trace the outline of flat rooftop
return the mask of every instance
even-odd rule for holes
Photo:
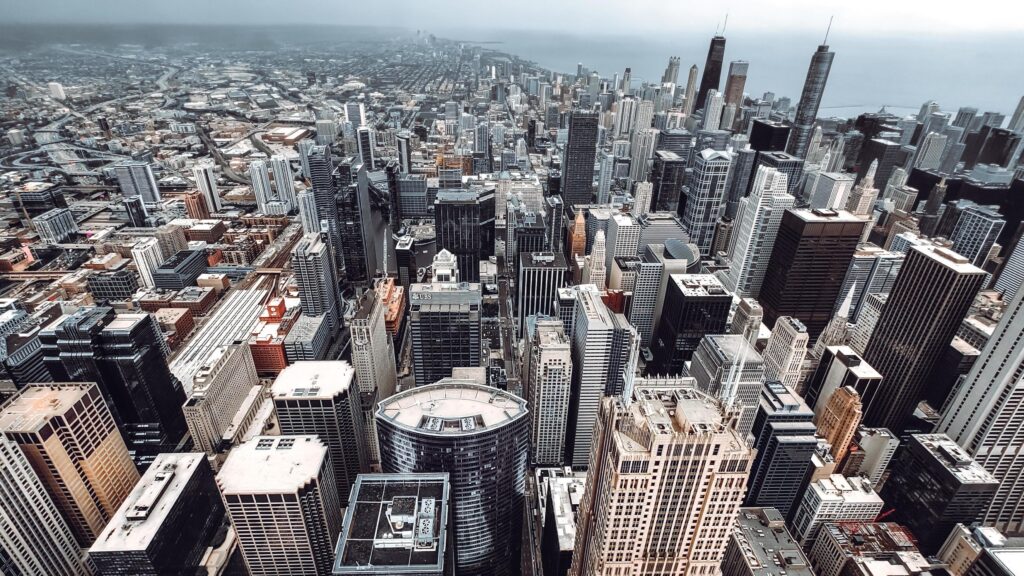
[[[146,550],[170,513],[178,503],[179,498],[201,465],[207,466],[204,453],[164,453],[158,455],[121,506],[100,534],[89,553]]]
[[[912,436],[929,454],[933,458],[962,484],[989,484],[995,487],[999,481],[993,475],[977,462],[954,441],[945,434],[917,434]]]
[[[446,435],[474,434],[497,428],[527,415],[526,401],[502,390],[466,381],[447,378],[436,383],[411,389],[397,394],[379,403],[376,417],[386,419],[401,427],[429,434]]]
[[[809,563],[799,546],[785,526],[785,520],[776,508],[740,508],[733,535],[734,541],[739,545],[750,571],[753,576],[771,576],[783,572],[788,576],[814,576]]]
[[[0,432],[27,432],[34,433],[47,424],[51,418],[62,416],[76,403],[83,399],[94,389],[98,395],[98,388],[92,383],[34,384],[26,387],[6,405],[0,415]]]
[[[333,574],[420,574],[427,570],[441,573],[444,567],[447,533],[448,502],[450,487],[447,473],[422,473],[418,474],[360,474],[352,488],[337,546]]]
[[[352,387],[354,375],[354,368],[346,361],[298,361],[286,367],[279,373],[272,386],[271,391],[273,398],[331,398],[348,392]]]
[[[223,494],[263,494],[294,493],[316,479],[328,453],[326,445],[315,434],[294,436],[258,436],[232,449],[217,476],[217,482]]]

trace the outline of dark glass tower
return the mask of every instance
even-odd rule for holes
[[[811,60],[803,89],[794,120],[793,132],[790,137],[787,150],[792,155],[802,159],[806,157],[814,125],[835,53],[830,51],[828,46],[823,44],[818,47]]]
[[[344,263],[343,256],[340,250],[340,242],[338,230],[338,210],[336,198],[338,190],[338,184],[335,180],[335,167],[329,146],[317,145],[310,149],[307,162],[309,166],[310,176],[317,216],[322,228],[325,226],[329,245],[338,275],[344,270]]]
[[[593,176],[598,134],[598,113],[576,110],[570,114],[568,140],[565,150],[562,175],[561,194],[566,204],[570,207],[591,202],[592,196]]]
[[[466,381],[447,378],[435,384],[403,391],[381,402],[376,414],[382,469],[386,473],[448,472],[450,480],[454,540],[455,576],[484,575],[506,576],[517,573],[529,447],[529,418],[525,401],[502,390]]]
[[[693,110],[699,110],[703,108],[705,103],[708,91],[712,89],[718,90],[720,85],[721,73],[724,60],[724,55],[726,42],[726,38],[722,36],[716,35],[711,40],[703,74],[701,80],[697,97]]]
[[[479,264],[483,254],[482,223],[482,207],[478,195],[475,191],[457,190],[442,190],[437,193],[434,205],[435,228],[437,237],[437,250],[446,249],[457,257],[461,280],[476,283],[479,279]]]
[[[651,346],[654,357],[651,372],[661,374],[683,374],[685,362],[690,360],[705,335],[724,333],[733,297],[712,274],[672,274],[668,279],[663,309],[658,328],[652,339]]]

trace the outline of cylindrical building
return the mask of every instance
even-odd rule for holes
[[[407,390],[380,402],[376,415],[382,468],[387,473],[449,472],[450,476],[454,531],[455,575],[507,575],[517,565],[528,458],[529,422],[526,401],[504,391],[464,380],[445,378],[436,383]]]

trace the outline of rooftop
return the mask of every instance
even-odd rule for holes
[[[711,274],[671,274],[670,278],[685,296],[697,297],[702,296],[729,296],[729,294],[717,277]]]
[[[286,367],[280,372],[272,386],[271,391],[273,398],[330,398],[347,393],[353,384],[354,370],[347,361],[298,361]]]
[[[360,474],[352,488],[337,546],[333,574],[394,574],[411,573],[418,574],[425,570],[441,571],[444,567],[449,493],[448,473],[421,473],[417,474]]]
[[[51,418],[62,416],[74,405],[89,394],[90,390],[97,389],[93,383],[64,383],[62,384],[41,384],[28,386],[6,404],[0,415],[0,431],[9,432],[27,432],[34,433],[47,424]]]
[[[499,389],[446,377],[437,383],[406,390],[380,402],[378,406],[377,418],[386,419],[401,427],[430,434],[447,435],[473,434],[496,428],[526,416],[527,412],[526,401]]]
[[[121,506],[100,534],[90,550],[91,553],[136,550],[146,550],[177,503],[179,498],[200,466],[208,466],[203,453],[164,453],[158,455]]]
[[[559,476],[546,478],[547,490],[548,497],[552,504],[556,531],[560,550],[570,551],[574,549],[576,530],[576,512],[581,503],[586,479],[574,476]],[[552,521],[548,517],[545,522]]]
[[[232,449],[217,476],[217,482],[223,494],[246,494],[295,493],[316,479],[328,454],[326,445],[315,435],[294,436],[258,436]]]
[[[790,576],[814,576],[807,560],[799,546],[785,526],[785,520],[776,508],[740,508],[733,536],[741,550],[753,576],[765,576],[783,574]]]
[[[920,444],[932,457],[962,484],[998,484],[998,480],[988,471],[968,454],[954,441],[945,434],[917,434],[912,436],[913,440]]]

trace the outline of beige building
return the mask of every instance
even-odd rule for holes
[[[192,392],[182,408],[196,450],[212,454],[218,452],[225,434],[234,420],[236,415],[250,397],[253,387],[259,384],[259,380],[249,346],[245,343],[216,347],[193,378]]]
[[[98,388],[95,383],[49,383],[28,386],[6,404],[0,416],[0,432],[18,444],[82,547],[90,546],[138,481],[139,474]]]
[[[602,401],[601,415],[594,432],[594,440],[586,486],[578,517],[575,552],[570,570],[571,576],[624,575],[632,576],[670,574],[682,576],[716,575],[746,490],[753,453],[736,431],[736,414],[726,413],[719,401],[695,389],[638,388],[628,407],[619,398],[607,397]]]
[[[836,390],[831,396],[817,420],[818,434],[827,440],[832,448],[832,454],[835,461],[840,463],[845,457],[854,435],[861,421],[862,413],[862,405],[860,396],[852,386],[845,386]]]

